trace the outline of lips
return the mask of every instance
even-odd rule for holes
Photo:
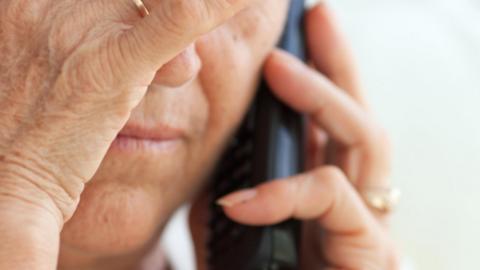
[[[168,141],[179,140],[184,137],[184,133],[181,129],[172,127],[168,125],[162,124],[158,124],[149,127],[147,126],[134,123],[129,123],[120,131],[119,136],[128,137],[134,139],[142,140],[159,141]]]
[[[157,124],[150,126],[133,123],[128,123],[120,132],[112,144],[110,150],[119,150],[122,152],[132,153],[139,152],[156,152],[170,150],[181,143],[185,137],[185,133],[180,129],[164,124]]]

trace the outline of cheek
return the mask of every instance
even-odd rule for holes
[[[197,50],[202,60],[203,67],[200,76],[203,90],[209,105],[209,129],[216,132],[211,136],[221,135],[223,136],[239,124],[255,93],[262,71],[262,66],[264,61],[277,42],[281,34],[288,1],[284,0],[276,1],[277,5],[269,9],[272,0],[265,0],[264,3],[246,10],[238,15],[227,24],[197,41]]]
[[[203,90],[209,105],[209,121],[207,130],[215,129],[219,132],[229,128],[238,121],[249,102],[253,93],[254,86],[258,76],[259,68],[253,64],[254,59],[245,43],[235,37],[235,33],[221,29],[222,33],[217,36],[213,35],[201,40],[197,43],[200,55],[205,55],[203,62],[204,67],[200,75]],[[206,138],[210,138],[207,134]]]

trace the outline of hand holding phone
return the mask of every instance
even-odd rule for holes
[[[357,75],[348,48],[331,17],[331,13],[325,5],[318,5],[307,12],[306,29],[308,34],[309,56],[312,65],[306,65],[288,53],[275,49],[265,64],[265,78],[278,98],[299,112],[306,114],[310,131],[321,132],[322,138],[309,137],[309,153],[316,148],[319,159],[313,160],[309,158],[309,171],[276,181],[263,183],[251,188],[236,191],[221,199],[225,203],[224,212],[231,218],[243,224],[274,224],[289,218],[306,221],[302,229],[302,247],[309,247],[301,251],[302,269],[355,269],[359,268],[372,269],[398,269],[398,257],[387,230],[383,227],[390,211],[369,202],[363,195],[365,191],[392,190],[388,182],[389,164],[389,149],[385,133],[373,118],[364,101],[364,97],[356,79]],[[331,159],[329,165],[325,165],[325,143],[331,140],[340,147],[334,148],[335,153],[343,159]],[[275,267],[279,269],[293,269],[291,268]],[[247,262],[250,257],[242,257]],[[250,269],[235,267],[231,269]],[[270,269],[261,267],[253,269]],[[239,249],[237,255],[242,256]]]

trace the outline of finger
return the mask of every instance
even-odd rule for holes
[[[123,65],[131,72],[131,66],[137,67],[137,72],[149,72],[158,70],[161,66],[177,55],[202,35],[212,30],[227,20],[245,7],[250,0],[205,0],[201,1],[181,0],[151,0],[145,3],[150,7],[150,15],[136,22],[132,28],[127,30],[119,36],[118,43],[118,49],[123,57]]]
[[[306,162],[305,167],[307,170],[316,168],[318,166],[326,163],[326,152],[328,144],[328,134],[323,130],[318,128],[318,125],[309,121],[307,121],[307,133]]]
[[[289,54],[280,50],[275,50],[267,60],[265,66],[265,76],[274,93],[283,101],[287,104],[300,112],[308,114],[319,125],[327,130],[330,135],[343,144],[348,145],[356,145],[359,141],[363,141],[370,137],[369,131],[372,125],[369,118],[362,109],[347,95],[341,91],[328,79],[307,66]]]
[[[315,67],[333,81],[339,88],[347,93],[363,108],[367,108],[367,103],[361,90],[358,73],[349,47],[334,17],[332,10],[325,3],[317,5],[307,12],[306,19],[307,42],[310,55]],[[352,151],[352,149],[339,147],[334,143],[329,144],[333,154],[330,158],[343,165],[341,166],[349,173],[349,179],[356,181],[357,184],[363,184],[371,186],[388,186],[388,181],[387,176],[389,172],[389,144],[386,136],[384,132],[377,128],[375,146],[368,151]],[[370,152],[369,156],[377,156],[373,165],[382,168],[382,173],[375,176],[364,176],[364,179],[359,183],[358,179],[358,168],[365,159],[364,152]]]
[[[307,173],[282,180],[269,182],[252,189],[240,191],[229,195],[219,200],[219,204],[224,206],[225,213],[231,218],[241,223],[252,225],[266,225],[275,224],[290,218],[305,220],[315,219],[328,231],[342,234],[363,233],[368,231],[373,220],[363,203],[342,172],[335,167],[326,166]]]
[[[349,162],[354,164],[347,173],[348,178],[356,183],[363,184],[380,179],[385,179],[389,171],[387,154],[384,150],[384,134],[371,117],[349,95],[339,90],[337,86],[329,80],[294,57],[277,49],[271,55],[265,64],[264,72],[265,77],[275,94],[284,102],[298,111],[309,115],[316,123],[327,131],[329,136],[342,146],[356,152],[355,158],[356,162]]]
[[[365,101],[360,86],[358,73],[351,52],[350,48],[345,40],[331,11],[325,3],[319,3],[307,12],[306,17],[306,21],[307,45],[310,57],[315,67],[327,77],[331,79],[339,88],[344,90],[358,102],[365,106]]]
[[[387,259],[389,251],[385,245],[383,232],[359,196],[339,168],[326,166],[302,175],[263,184],[253,189],[241,191],[228,195],[218,202],[224,206],[225,215],[238,222],[249,225],[272,225],[291,218],[316,221],[324,231],[324,250],[318,250],[318,257],[320,252],[324,252],[324,257],[329,265],[347,269],[383,269]]]

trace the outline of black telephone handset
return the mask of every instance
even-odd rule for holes
[[[304,128],[302,116],[290,109],[275,98],[264,81],[262,81],[256,98],[242,125],[239,129],[218,165],[213,181],[213,194],[211,208],[209,252],[209,269],[214,270],[288,270],[299,269],[299,247],[300,225],[298,221],[291,220],[272,226],[261,227],[247,226],[236,223],[227,218],[220,207],[215,204],[216,200],[222,196],[242,188],[253,187],[262,182],[289,176],[299,173],[303,169],[304,147]],[[283,49],[303,60],[305,56],[303,26],[304,0],[292,0],[284,32],[278,47]]]

